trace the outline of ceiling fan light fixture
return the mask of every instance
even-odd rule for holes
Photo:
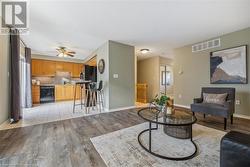
[[[66,56],[62,53],[60,53],[59,52],[58,57],[64,57]]]
[[[66,57],[64,58],[69,57],[74,57],[76,53],[75,51],[70,51],[65,48],[67,47],[60,47],[55,50],[58,52],[57,56],[60,57]]]
[[[142,49],[139,51],[143,54],[147,54],[149,51],[149,49]]]

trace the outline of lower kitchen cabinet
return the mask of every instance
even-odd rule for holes
[[[55,88],[55,101],[71,100],[75,99],[74,98],[74,92],[75,90],[74,85],[56,85]],[[79,99],[80,97],[80,86],[77,86],[76,95],[76,99]]]
[[[32,98],[33,104],[37,104],[40,103],[40,86],[38,85],[32,85]]]

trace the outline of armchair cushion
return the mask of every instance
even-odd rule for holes
[[[212,103],[193,103],[195,104],[191,104],[191,110],[194,112],[201,112],[205,114],[208,114],[215,115],[227,118],[231,115],[228,112],[228,108],[223,105],[216,104]]]

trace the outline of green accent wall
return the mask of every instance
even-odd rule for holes
[[[113,109],[125,107],[130,107],[135,105],[135,51],[134,46],[132,46],[112,41],[109,41],[109,109]],[[118,74],[119,78],[114,78],[113,76],[114,74]]]
[[[0,82],[0,90],[1,94],[0,99],[0,124],[7,120],[9,116],[9,110],[10,100],[9,98],[10,90],[9,83],[10,85],[9,78],[10,65],[9,44],[9,35],[0,35]]]
[[[104,59],[105,63],[105,69],[103,74],[97,73],[98,83],[101,79],[104,83],[105,109],[113,109],[130,107],[135,106],[135,53],[134,46],[124,44],[113,41],[108,41],[97,49],[92,55],[93,56],[97,55],[97,64],[100,59]],[[118,74],[118,78],[113,77],[114,74]]]
[[[221,47],[216,48],[194,53],[192,53],[192,45],[188,45],[180,48],[175,49],[174,68],[174,94],[175,104],[186,106],[190,106],[192,102],[194,97],[200,97],[200,92],[202,87],[210,86],[211,87],[236,87],[236,99],[240,101],[240,105],[236,105],[236,114],[250,116],[250,75],[250,62],[249,58],[250,48],[250,27],[245,29],[235,32],[219,36],[221,40]],[[238,46],[241,45],[248,45],[247,56],[248,82],[248,84],[210,84],[210,52]]]

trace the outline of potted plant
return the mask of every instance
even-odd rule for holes
[[[159,96],[158,94],[157,94],[154,99],[153,101],[153,105],[154,103],[163,113],[165,111],[167,102],[170,98],[168,96],[164,95]]]

